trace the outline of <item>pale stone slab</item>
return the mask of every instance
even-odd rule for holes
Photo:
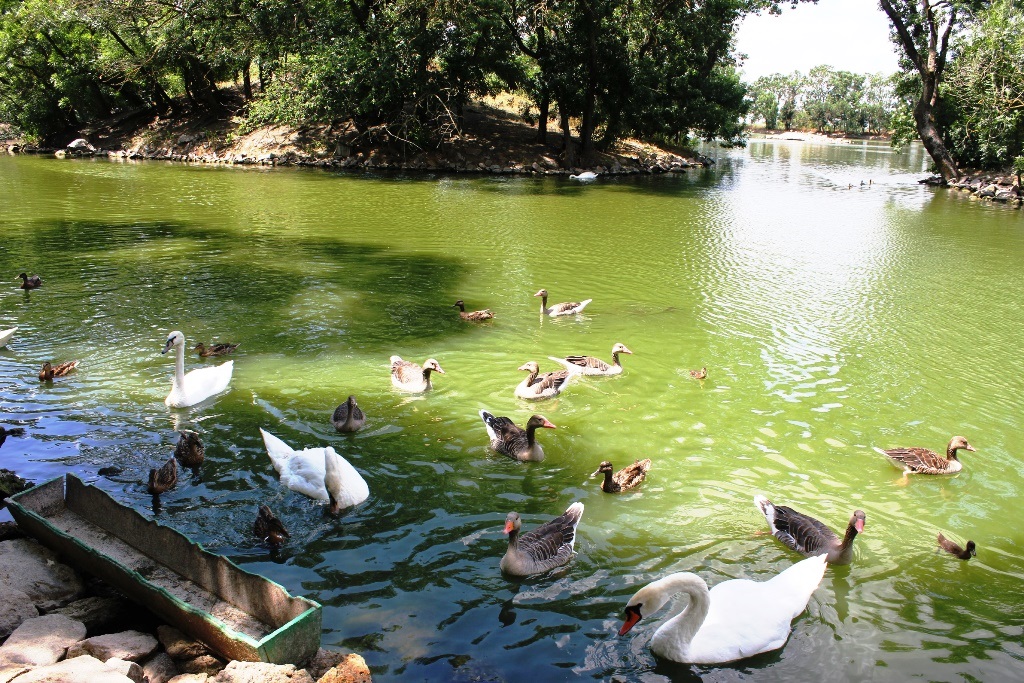
[[[158,645],[157,639],[148,634],[132,630],[122,632],[92,637],[82,641],[69,648],[68,653],[69,658],[84,654],[88,654],[105,661],[111,658],[117,658],[132,661],[142,659],[155,651]]]
[[[316,683],[371,683],[372,679],[369,669],[363,657],[355,653],[346,655],[342,661],[322,675]]]
[[[261,662],[253,662],[231,661],[226,668],[210,680],[216,683],[315,683],[304,669],[297,669],[293,664],[279,665]]]
[[[21,675],[15,679],[19,683],[135,683],[131,679],[109,668],[101,661],[89,656],[81,656],[38,668]]]
[[[0,639],[7,638],[24,620],[39,616],[33,601],[23,592],[5,585],[0,585]]]
[[[166,683],[207,683],[209,678],[207,674],[203,673],[196,674],[181,674],[171,679]]]
[[[16,539],[0,542],[0,585],[5,585],[25,593],[40,610],[47,611],[62,606],[79,596],[85,590],[82,582],[76,573],[69,567],[58,562],[54,553],[48,549],[29,539]]]
[[[44,615],[24,621],[11,635],[0,649],[0,663],[7,665],[19,665],[42,666],[52,664],[63,658],[67,650],[85,636],[86,631],[84,625],[63,615]]]
[[[129,661],[117,658],[106,659],[105,665],[115,671],[122,674],[136,683],[146,683],[146,678],[142,668],[137,662]]]
[[[169,656],[176,660],[190,660],[210,653],[203,644],[187,636],[179,630],[169,625],[162,625],[157,627],[157,636],[162,646]]]

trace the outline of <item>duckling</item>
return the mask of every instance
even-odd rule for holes
[[[961,548],[957,543],[945,538],[941,532],[937,535],[937,541],[939,548],[953,555],[962,560],[969,560],[972,556],[976,556],[976,545],[974,541],[968,540],[965,547]]]
[[[355,397],[350,395],[345,403],[340,404],[333,413],[332,422],[335,428],[339,432],[353,432],[357,431],[363,427],[365,423],[366,417],[362,410],[358,407]]]
[[[21,278],[23,281],[19,288],[26,290],[34,289],[39,287],[42,285],[42,281],[39,275],[33,275],[30,277],[24,272],[19,274],[16,279]]]
[[[204,461],[205,453],[205,448],[198,433],[190,430],[182,430],[173,456],[180,462],[183,467],[187,467],[195,470],[199,468]]]
[[[889,449],[881,452],[888,457],[893,464],[903,468],[904,475],[899,482],[902,486],[908,482],[907,475],[914,473],[934,475],[958,473],[962,468],[962,464],[957,457],[957,450],[961,449],[974,452],[975,448],[971,446],[963,436],[954,436],[948,444],[945,458],[928,449],[917,447]]]
[[[6,428],[0,425],[0,447],[2,447],[8,436],[20,436],[24,435],[25,431],[23,428]]]
[[[258,510],[258,515],[254,523],[253,530],[254,535],[274,547],[280,546],[286,538],[290,538],[290,534],[286,529],[283,524],[272,512],[269,507],[265,505],[261,505]]]
[[[645,478],[652,464],[650,459],[639,460],[615,473],[612,463],[608,461],[603,461],[598,468],[591,476],[592,477],[600,473],[604,473],[604,479],[602,485],[602,490],[607,493],[616,493],[626,491],[639,485]]]
[[[61,377],[65,376],[78,367],[79,361],[75,360],[61,363],[56,366],[52,366],[50,362],[45,362],[42,367],[38,375],[40,381],[51,381],[56,377]]]
[[[455,308],[459,308],[460,311],[459,315],[462,320],[471,321],[481,321],[491,319],[495,317],[495,314],[489,309],[467,312],[465,310],[465,306],[464,301],[460,299],[452,306]]]
[[[581,313],[588,304],[592,302],[592,299],[586,299],[581,302],[566,302],[554,304],[550,307],[547,306],[548,293],[546,289],[541,289],[533,296],[538,297],[542,297],[542,302],[541,311],[542,315],[548,315],[552,317],[571,315]]]
[[[165,464],[158,469],[154,468],[150,470],[148,488],[148,492],[156,496],[174,487],[177,482],[177,461],[172,456]]]
[[[240,343],[216,343],[212,344],[208,347],[201,342],[194,345],[194,351],[198,352],[200,357],[212,357],[225,355],[234,352],[240,345]]]
[[[706,379],[707,375],[707,367],[703,367],[699,370],[689,370],[689,373],[692,378],[700,381]]]

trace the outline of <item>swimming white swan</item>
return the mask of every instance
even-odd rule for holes
[[[17,330],[18,330],[18,327],[16,327],[6,330],[0,331],[0,348],[4,348]]]
[[[591,182],[597,179],[598,175],[597,173],[589,171],[584,172],[579,174],[571,174],[568,176],[570,180],[576,180],[582,182]]]
[[[332,514],[344,508],[359,504],[369,497],[368,485],[354,467],[334,451],[332,447],[307,448],[298,452],[277,437],[260,428],[267,451],[283,485],[290,489],[320,501],[330,503]]]
[[[767,581],[759,582],[743,579],[726,580],[709,590],[705,581],[695,574],[687,572],[673,573],[642,588],[631,597],[626,608],[626,620],[619,632],[620,636],[625,634],[643,617],[657,612],[676,593],[685,593],[690,601],[675,606],[670,617],[656,629],[649,645],[656,655],[677,662],[695,664],[719,664],[735,661],[780,648],[785,644],[791,629],[791,621],[803,611],[822,578],[826,567],[826,555],[822,554],[799,562]]]
[[[187,407],[198,403],[227,389],[233,371],[233,360],[217,366],[200,368],[191,371],[186,375],[184,371],[184,335],[179,331],[172,331],[168,337],[162,354],[166,354],[171,348],[175,348],[175,371],[171,391],[165,400],[167,406],[176,408]]]

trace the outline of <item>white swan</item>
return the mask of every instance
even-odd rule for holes
[[[340,509],[358,504],[368,499],[369,491],[367,483],[349,462],[335,452],[332,447],[308,448],[297,452],[276,436],[260,428],[267,451],[283,485],[290,489],[320,501],[330,503],[332,513],[337,513]]]
[[[166,354],[172,347],[176,349],[175,370],[171,391],[165,400],[167,406],[176,408],[187,407],[198,403],[227,389],[232,375],[233,361],[229,361],[220,365],[192,370],[186,375],[184,371],[184,335],[179,331],[172,331],[168,337],[162,354]]]
[[[18,327],[16,327],[6,330],[0,331],[0,348],[4,348],[17,330],[18,330]]]
[[[598,175],[596,172],[587,171],[576,175],[578,174],[570,174],[568,179],[584,182],[591,182],[597,179]]]
[[[826,567],[826,555],[822,554],[799,562],[767,581],[759,582],[743,579],[726,580],[709,590],[704,580],[690,572],[674,573],[651,583],[637,591],[626,605],[626,620],[619,632],[620,636],[625,634],[643,617],[657,612],[676,593],[685,593],[690,601],[677,604],[669,618],[657,628],[649,644],[656,655],[677,662],[695,664],[719,664],[735,661],[780,648],[785,644],[791,629],[791,621],[803,611],[822,578]]]

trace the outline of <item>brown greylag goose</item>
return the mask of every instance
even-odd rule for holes
[[[954,436],[948,444],[945,458],[928,449],[917,447],[891,449],[882,451],[890,460],[894,464],[903,469],[904,475],[900,481],[901,485],[907,483],[907,475],[916,473],[933,475],[950,474],[958,472],[962,469],[962,465],[957,456],[957,451],[961,449],[974,452],[975,448],[971,446],[963,436]]]
[[[593,299],[587,299],[581,302],[563,302],[547,307],[548,293],[546,289],[541,289],[533,296],[538,297],[542,297],[541,313],[552,317],[572,315],[582,312]]]
[[[504,531],[509,537],[508,548],[500,563],[501,570],[508,575],[524,577],[544,572],[568,563],[572,559],[575,533],[583,512],[584,507],[581,502],[574,502],[564,514],[520,536],[521,522],[519,514],[511,511],[507,516]]]
[[[174,452],[174,456],[182,466],[195,470],[201,466],[204,461],[205,455],[205,448],[198,433],[190,430],[182,430]]]
[[[579,355],[560,358],[548,356],[550,359],[563,365],[570,371],[585,375],[599,375],[608,376],[621,374],[623,369],[620,363],[619,354],[623,353],[632,355],[632,351],[619,342],[612,347],[612,363],[610,364],[596,357]]]
[[[173,456],[162,467],[150,469],[149,477],[148,492],[154,495],[158,495],[174,487],[177,482],[177,462]]]
[[[22,279],[22,284],[18,287],[25,290],[35,289],[42,285],[42,281],[39,275],[33,275],[30,277],[24,272],[19,274],[16,279]]]
[[[962,560],[969,560],[972,556],[976,556],[976,545],[974,541],[968,540],[965,547],[961,548],[958,544],[948,539],[940,532],[937,537],[937,541],[939,548],[953,555]]]
[[[240,343],[214,343],[207,347],[201,342],[195,345],[194,350],[202,357],[212,357],[225,355],[234,352],[240,345]]]
[[[435,359],[427,359],[422,367],[413,362],[406,361],[394,354],[390,357],[391,367],[391,379],[394,386],[403,391],[418,393],[432,389],[431,371],[446,374]]]
[[[364,413],[358,406],[354,396],[350,395],[346,401],[337,407],[332,416],[332,423],[338,432],[348,433],[357,431],[364,426],[366,418]]]
[[[521,461],[541,461],[545,458],[543,450],[535,439],[535,433],[538,428],[548,428],[553,429],[557,427],[541,415],[534,415],[529,419],[525,430],[515,425],[509,417],[497,417],[482,409],[479,413],[485,425],[490,441],[490,447],[495,451]]]
[[[652,464],[650,459],[637,460],[632,464],[616,472],[615,472],[611,461],[603,461],[591,477],[603,472],[604,476],[602,484],[602,490],[607,493],[616,493],[626,491],[639,485],[645,478]]]
[[[841,565],[849,564],[853,558],[853,542],[858,533],[863,532],[866,517],[864,512],[860,510],[854,511],[842,540],[829,528],[819,521],[785,506],[776,506],[764,496],[757,494],[754,498],[755,504],[765,517],[772,534],[787,547],[807,556],[816,556],[826,552],[828,564]]]
[[[38,375],[39,381],[50,381],[57,377],[62,377],[67,375],[78,367],[79,361],[76,360],[60,363],[54,367],[49,361],[44,363]]]
[[[452,306],[455,308],[459,308],[460,312],[459,315],[462,320],[471,321],[481,321],[491,319],[495,317],[495,314],[489,309],[480,310],[476,311],[466,312],[464,301],[460,299]]]
[[[274,547],[283,544],[285,539],[290,537],[289,533],[281,522],[266,505],[261,505],[258,510],[258,515],[254,523],[253,532],[256,537]]]
[[[519,371],[527,371],[531,374],[517,386],[514,393],[516,397],[528,400],[537,400],[551,398],[559,394],[571,375],[570,371],[564,370],[539,374],[539,367],[536,362],[530,361],[519,367]]]

